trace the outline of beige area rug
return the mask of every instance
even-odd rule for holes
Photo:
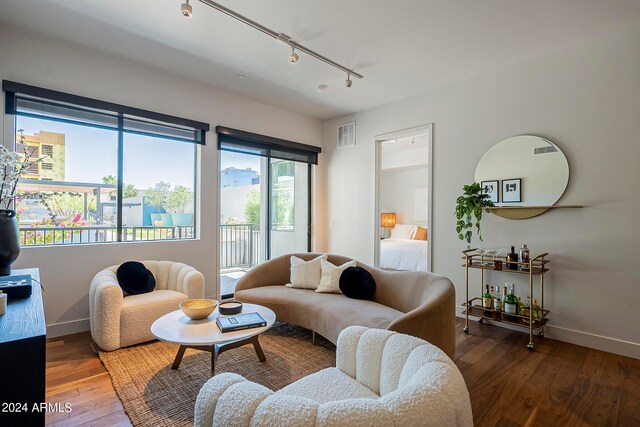
[[[187,350],[178,370],[171,370],[171,365],[178,349],[177,345],[157,341],[109,352],[98,351],[99,357],[109,373],[114,387],[133,426],[192,426],[195,400],[201,387],[210,377],[210,353],[191,349]],[[266,357],[266,362],[259,362],[253,346],[249,345],[222,352],[216,362],[216,373],[233,372],[242,375],[249,380],[259,383],[273,390],[277,390],[309,374],[335,365],[335,346],[319,336],[314,347],[311,341],[311,334],[309,330],[286,324],[276,323],[270,330],[260,335],[260,342]]]

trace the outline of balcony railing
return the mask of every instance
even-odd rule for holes
[[[226,224],[220,226],[220,268],[251,268],[257,265],[260,258],[260,226],[256,224]]]
[[[140,226],[136,227],[125,227],[127,241],[138,241],[172,240],[189,239],[194,238],[194,226],[175,226],[167,227],[161,226],[159,227]]]
[[[57,246],[83,244],[117,242],[117,226],[89,226],[87,227],[26,227],[20,228],[21,247],[46,246]],[[220,225],[220,256],[221,268],[251,268],[257,265],[260,259],[260,226],[255,224]],[[194,239],[194,226],[138,226],[136,227],[123,227],[123,241],[160,241],[187,239]]]
[[[20,229],[20,239],[22,247],[31,246],[54,246],[95,243],[117,242],[117,227],[101,226],[94,227],[26,227]],[[170,240],[189,239],[194,238],[194,226],[182,226],[160,227],[152,226],[146,227],[141,226],[137,227],[123,227],[123,241],[147,241]]]

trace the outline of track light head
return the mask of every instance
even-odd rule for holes
[[[291,64],[295,64],[298,62],[299,58],[299,56],[295,53],[294,48],[292,48],[292,52],[288,59]]]
[[[353,82],[352,81],[350,78],[350,73],[349,75],[348,73],[347,78],[345,82],[345,86],[348,88],[350,88],[351,87]]]
[[[187,18],[192,16],[192,7],[189,3],[189,0],[185,0],[185,3],[182,3],[181,6],[181,12],[182,16],[187,17]]]

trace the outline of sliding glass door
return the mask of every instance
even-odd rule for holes
[[[222,298],[232,298],[238,280],[251,269],[266,260],[288,253],[310,251],[310,165],[306,163],[272,158],[253,154],[220,150],[220,285]]]
[[[284,254],[296,252],[308,252],[310,248],[310,229],[309,164],[287,160],[270,159],[269,202],[269,220],[270,228],[269,245],[269,257],[273,258]]]
[[[318,164],[319,147],[229,128],[216,126],[220,155],[220,255],[221,295],[223,299],[232,297],[238,280],[252,268],[266,260],[289,253],[311,251],[310,223],[311,175],[312,166]]]

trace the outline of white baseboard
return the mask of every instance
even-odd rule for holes
[[[596,349],[611,353],[638,359],[640,359],[640,343],[637,343],[575,330],[551,325],[545,326],[545,337],[551,338],[557,340]],[[522,331],[523,329],[503,323],[487,321],[487,323],[500,327],[518,331]],[[461,307],[457,316],[462,318],[466,317],[461,313],[462,309]],[[475,320],[476,317],[469,316]]]
[[[85,318],[71,321],[58,323],[47,325],[47,329],[46,338],[54,338],[62,336],[76,333],[83,332],[90,330],[90,325],[89,318]]]
[[[545,326],[545,336],[551,338],[604,351],[637,359],[640,359],[640,343],[636,343],[632,342],[571,329],[550,325]]]

